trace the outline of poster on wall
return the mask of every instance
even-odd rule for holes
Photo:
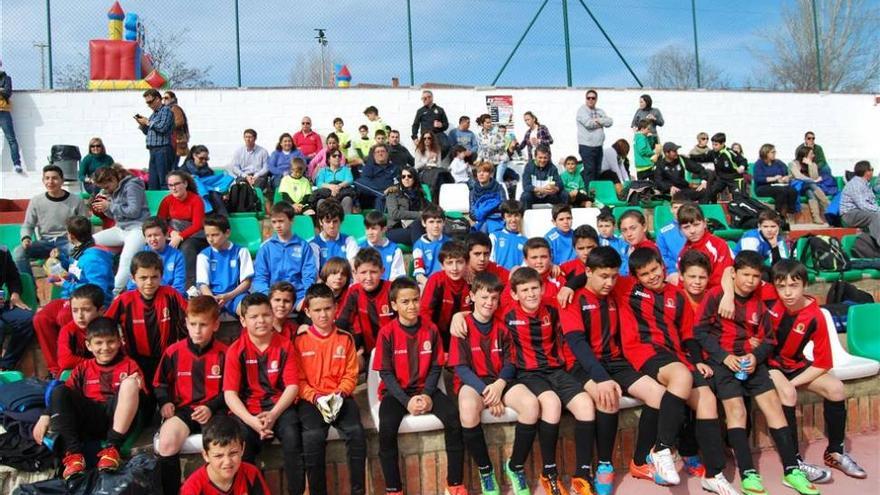
[[[513,132],[514,124],[513,101],[512,95],[486,95],[487,114],[488,112],[491,116],[494,125],[502,124],[507,126],[508,132]]]

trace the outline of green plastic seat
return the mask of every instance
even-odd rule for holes
[[[254,188],[256,196],[257,196],[259,205],[258,211],[252,212],[234,212],[229,214],[229,218],[237,218],[252,217],[261,220],[265,217],[265,196],[261,188]]]
[[[5,245],[11,254],[16,247],[20,245],[21,237],[20,239],[21,224],[0,224],[0,245]]]
[[[153,216],[157,215],[160,204],[163,199],[171,193],[167,190],[148,190],[145,191],[147,202],[148,207],[151,215]]]
[[[64,369],[60,374],[58,378],[59,381],[66,382],[72,373],[72,369]]]
[[[880,318],[880,304],[875,303],[850,306],[847,319],[847,349],[850,354],[880,361],[880,334],[876,330],[876,323]]]
[[[433,197],[430,188],[427,184],[421,184],[422,189],[425,196],[428,202],[432,202],[433,201]]]
[[[850,259],[856,259],[852,251],[856,240],[859,234],[849,234],[841,237],[841,245],[844,251]],[[876,269],[861,269],[863,278],[880,279],[880,270]]]
[[[20,273],[20,275],[22,286],[22,293],[20,294],[22,301],[30,307],[34,312],[39,308],[39,301],[36,292],[36,287],[34,279],[30,274]]]
[[[8,370],[6,371],[0,371],[0,384],[5,384],[15,382],[24,379],[24,376],[22,372],[13,370]]]
[[[364,216],[361,214],[346,214],[340,227],[340,232],[355,238],[358,243],[364,242],[366,239],[366,232],[364,222]]]
[[[632,210],[638,211],[644,215],[645,214],[644,209],[640,206],[625,205],[616,207],[611,211],[615,219],[615,223],[619,224],[619,220],[625,212]]]
[[[653,211],[654,216],[653,223],[653,228],[656,236],[662,228],[674,220],[671,208],[670,206],[663,204],[655,207]]]
[[[806,259],[803,262],[807,268],[809,282],[813,282],[817,280],[826,282],[843,281],[852,282],[862,279],[864,275],[862,270],[850,270],[839,272],[820,271],[813,268],[812,259]],[[793,258],[800,260],[801,256],[807,244],[807,237],[801,237],[797,239],[793,253]]]
[[[262,244],[262,232],[260,222],[253,216],[246,217],[230,217],[229,219],[231,230],[230,240],[236,244],[247,248],[253,258]]]
[[[626,202],[618,198],[614,183],[610,181],[594,181],[596,180],[590,182],[590,189],[595,190],[596,200],[609,207],[615,207],[625,205]]]
[[[314,222],[311,216],[303,215],[298,215],[294,217],[292,229],[293,233],[302,239],[307,241],[315,237],[315,229]]]
[[[713,219],[717,220],[724,225],[724,229],[716,230],[713,234],[726,240],[739,240],[742,236],[744,230],[730,227],[724,210],[722,206],[718,204],[705,204],[699,206],[707,219]]]

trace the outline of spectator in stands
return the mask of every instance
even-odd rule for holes
[[[636,172],[638,180],[649,180],[653,177],[655,163],[659,157],[661,150],[656,138],[650,131],[650,122],[644,118],[638,124],[638,130],[635,134],[633,148]]]
[[[301,119],[301,130],[297,132],[293,135],[293,139],[296,146],[305,157],[307,162],[311,161],[323,147],[321,136],[312,130],[312,121],[310,117],[306,116]]]
[[[282,180],[278,189],[278,193],[282,200],[292,204],[297,214],[309,214],[312,188],[312,184],[305,175],[306,165],[302,158],[297,157],[291,161],[290,172]]]
[[[304,159],[304,155],[297,149],[292,137],[289,133],[283,133],[280,137],[275,149],[268,158],[267,163],[268,174],[270,175],[270,189],[277,190],[283,178],[289,174],[292,160],[297,157]]]
[[[471,179],[470,166],[467,161],[468,155],[468,150],[463,146],[457,144],[452,147],[450,154],[452,158],[449,166],[451,174],[455,183],[460,183],[467,184]]]
[[[179,170],[170,173],[167,178],[167,185],[170,192],[160,203],[157,216],[167,222],[169,227],[169,239],[168,244],[182,253],[184,257],[186,268],[185,288],[188,289],[195,284],[195,271],[197,254],[209,246],[204,235],[204,226],[205,208],[203,200],[198,194],[194,178],[184,171]]]
[[[577,124],[577,140],[579,147],[579,152],[584,168],[584,182],[589,188],[589,183],[598,177],[601,169],[604,141],[605,137],[604,128],[613,126],[613,119],[607,116],[604,111],[596,107],[598,95],[595,90],[591,89],[586,92],[586,103],[578,109],[576,120]]]
[[[416,144],[415,155],[415,168],[420,171],[424,168],[429,167],[439,167],[442,159],[440,145],[436,140],[433,132],[425,132]]]
[[[291,282],[295,290],[294,307],[300,311],[307,288],[315,282],[318,272],[318,262],[306,239],[301,238],[292,231],[292,223],[296,213],[287,202],[279,202],[272,206],[270,220],[274,234],[262,244],[255,258],[252,291],[269,294],[270,288],[279,281]]]
[[[397,178],[399,171],[397,164],[389,161],[388,147],[384,145],[376,145],[373,149],[373,157],[364,164],[359,179],[354,184],[358,192],[358,201],[362,209],[375,209],[383,211],[385,206],[385,197],[388,188],[392,186]]]
[[[9,146],[14,169],[16,173],[23,173],[19,149],[15,134],[11,111],[12,107],[10,100],[12,93],[12,80],[6,72],[2,70],[2,61],[0,61],[0,130],[2,130]]]
[[[821,174],[824,168],[825,169],[829,167],[822,147],[815,142],[815,133],[811,131],[807,131],[804,136],[804,142],[796,148],[795,156],[801,148],[812,148],[815,157],[815,161]]]
[[[421,100],[424,105],[417,110],[412,126],[411,138],[415,142],[427,132],[438,134],[442,134],[448,129],[449,125],[447,117],[443,108],[435,104],[433,100],[433,93],[427,89],[422,92]],[[445,144],[439,140],[443,138],[437,138],[437,144],[442,148]]]
[[[741,144],[737,142],[734,142],[730,147],[730,149],[734,154],[743,158],[747,159],[744,154],[743,148]]]
[[[162,104],[161,94],[155,89],[148,89],[143,93],[144,101],[153,112],[149,118],[136,114],[135,119],[140,129],[146,136],[146,146],[149,151],[149,180],[147,185],[150,190],[162,190],[164,178],[176,167],[177,157],[172,142],[172,135],[174,128],[174,116],[171,108]]]
[[[567,156],[564,161],[564,169],[560,174],[562,185],[568,195],[568,202],[575,207],[581,207],[589,199],[583,179],[582,167],[575,156]]]
[[[341,150],[337,149],[329,153],[327,161],[327,166],[318,171],[315,182],[316,189],[312,193],[312,203],[317,209],[327,198],[335,198],[342,206],[346,214],[351,213],[354,199],[356,198],[356,193],[352,185],[354,181],[352,172],[348,165],[344,165],[344,155]]]
[[[367,123],[369,136],[375,136],[377,130],[381,130],[384,132],[388,132],[391,128],[380,118],[378,108],[371,105],[366,108],[363,113],[369,122]]]
[[[92,208],[115,221],[115,225],[96,234],[94,238],[97,244],[109,247],[121,246],[122,248],[114,283],[114,295],[123,291],[130,277],[129,271],[131,260],[137,252],[142,250],[145,240],[141,229],[143,222],[149,215],[143,181],[131,174],[118,163],[98,170],[94,178],[95,184],[105,192],[107,196],[100,196],[92,202]]]
[[[223,193],[227,192],[231,184],[231,180],[225,173],[217,174],[209,165],[209,151],[207,147],[203,145],[196,145],[191,148],[180,169],[190,174],[197,182],[202,181],[202,184],[207,191],[203,196],[207,200],[211,207],[213,213],[225,216],[227,215],[226,205],[223,199]]]
[[[267,164],[268,164],[269,153],[262,147],[256,144],[257,132],[252,129],[246,129],[243,134],[244,146],[240,147],[234,154],[228,167],[235,178],[240,181],[247,181],[252,187],[265,189],[267,184],[267,176],[269,172]]]
[[[25,219],[20,231],[20,245],[12,252],[12,257],[19,272],[33,276],[29,260],[36,259],[45,259],[53,249],[58,248],[66,252],[68,251],[68,241],[66,233],[66,220],[75,215],[88,215],[88,209],[80,197],[69,192],[62,188],[64,179],[62,169],[56,165],[46,165],[42,172],[42,182],[46,192],[34,196],[30,201],[26,210]]]
[[[673,196],[680,192],[691,200],[703,203],[707,202],[708,185],[710,179],[709,172],[701,165],[684,156],[679,155],[678,151],[681,147],[671,142],[666,142],[663,146],[663,155],[658,159],[654,172],[654,188],[666,195]],[[686,172],[690,172],[692,177],[700,180],[699,184],[692,190],[690,181],[686,177]]]
[[[0,371],[10,370],[15,368],[34,336],[34,330],[32,322],[34,313],[21,298],[24,289],[19,272],[15,268],[11,257],[5,248],[0,248],[0,287],[6,287],[5,295],[0,299],[0,339],[6,340],[6,334],[10,337],[0,361]]]
[[[477,136],[469,129],[471,121],[469,116],[461,116],[459,120],[459,124],[457,128],[449,131],[448,136],[449,145],[453,148],[456,144],[464,147],[466,151],[465,156],[465,160],[472,163],[479,149]]]
[[[780,234],[783,221],[779,214],[772,210],[762,210],[758,216],[758,228],[744,232],[740,240],[733,249],[733,254],[737,255],[742,251],[754,251],[759,253],[771,266],[780,260],[790,258],[790,252],[784,238]]]
[[[333,120],[334,133],[337,137],[339,143],[339,147],[347,158],[351,157],[353,152],[351,136],[348,133],[344,131],[344,123],[343,119],[339,117],[335,117]]]
[[[309,162],[308,171],[308,177],[313,180],[315,179],[320,171],[327,166],[328,158],[329,155],[336,151],[340,151],[340,142],[338,136],[334,133],[330,132],[325,139],[325,145],[322,149],[318,151],[314,158]],[[344,153],[340,155],[340,162],[343,166],[346,162]]]
[[[523,190],[520,201],[524,210],[530,209],[534,203],[548,203],[552,204],[567,203],[568,199],[562,181],[556,168],[551,162],[549,148],[544,145],[536,147],[535,160],[529,161],[524,168],[522,180]]]
[[[410,166],[415,166],[415,160],[413,156],[407,148],[400,144],[400,132],[397,130],[390,130],[388,138],[388,143],[387,148],[389,152],[390,161],[402,167],[407,165]]]
[[[790,174],[793,179],[801,182],[801,187],[800,192],[808,198],[808,204],[814,224],[826,224],[823,215],[823,210],[829,206],[829,199],[819,185],[821,179],[819,173],[819,167],[815,160],[814,150],[807,147],[799,147],[796,153],[795,160],[789,164],[789,170]]]
[[[495,166],[495,180],[502,184],[504,172],[506,171],[509,158],[505,141],[505,136],[493,128],[492,117],[488,114],[482,114],[477,118],[477,122],[480,127],[480,131],[478,135],[479,144],[479,148],[477,156],[477,161],[487,161]]]
[[[710,201],[716,200],[718,194],[726,190],[731,193],[741,190],[746,190],[745,177],[747,162],[743,157],[734,153],[726,147],[726,134],[717,132],[712,138],[712,150],[707,153],[696,158],[690,157],[699,163],[713,162],[716,179],[710,187],[709,196]]]
[[[365,162],[370,158],[371,150],[374,143],[373,138],[369,133],[369,128],[365,125],[358,126],[359,136],[354,142],[353,145],[358,161]]]
[[[209,151],[207,147],[203,145],[194,145],[190,150],[180,169],[188,173],[194,177],[207,177],[215,175],[214,170],[209,165]]]
[[[176,95],[173,91],[166,91],[162,97],[162,103],[171,109],[174,122],[171,137],[171,144],[178,159],[187,156],[189,149],[188,143],[190,138],[188,126],[188,120],[185,113],[178,103]]]
[[[475,230],[486,232],[492,232],[503,227],[503,220],[500,214],[500,206],[506,197],[504,188],[493,176],[494,168],[491,162],[485,161],[479,161],[475,167],[475,179],[469,183],[470,188],[469,197],[469,219]]]
[[[398,185],[390,190],[387,199],[388,220],[391,227],[387,234],[388,238],[395,243],[411,246],[425,233],[421,220],[421,211],[430,203],[426,197],[416,170],[411,166],[404,166],[400,171]]]
[[[647,120],[650,133],[659,141],[659,137],[657,131],[657,127],[662,127],[665,122],[659,109],[653,107],[653,99],[647,94],[642,94],[639,99],[639,108],[635,113],[631,123],[631,127],[634,133],[638,131],[638,125],[641,120]]]
[[[604,148],[601,167],[598,180],[609,180],[613,182],[619,196],[623,188],[623,183],[631,180],[628,155],[630,150],[630,144],[624,139],[618,139],[609,147]]]
[[[697,136],[697,143],[690,151],[688,155],[690,158],[695,159],[699,156],[707,154],[710,150],[709,142],[709,138],[708,134],[704,132],[700,132]]]
[[[113,157],[106,153],[106,149],[100,137],[95,137],[90,140],[88,145],[89,151],[87,155],[80,161],[78,177],[83,189],[90,194],[96,193],[98,189],[93,182],[92,176],[99,168],[110,166],[114,163]]]
[[[771,144],[763,144],[759,151],[759,159],[754,163],[753,177],[756,195],[773,197],[776,211],[784,217],[795,213],[798,199],[798,192],[790,185],[791,179],[784,163],[776,158],[776,147]]]
[[[840,205],[840,211],[843,221],[847,226],[854,227],[866,228],[876,244],[880,242],[880,212],[875,195],[870,185],[873,174],[873,169],[870,162],[864,160],[856,163],[854,167],[854,175],[843,189]]]
[[[524,113],[524,119],[527,129],[522,141],[516,145],[516,150],[521,152],[523,149],[527,149],[527,160],[534,160],[534,152],[537,147],[543,145],[549,148],[554,142],[547,126],[539,123],[538,119],[530,110]]]
[[[108,303],[112,299],[114,286],[113,273],[113,253],[105,248],[96,246],[92,232],[92,226],[90,220],[84,216],[76,215],[67,219],[66,225],[67,235],[71,245],[70,255],[66,257],[64,253],[49,253],[58,254],[62,266],[67,273],[60,276],[49,274],[48,281],[61,288],[61,297],[68,300],[75,289],[87,284],[93,284],[101,288]]]

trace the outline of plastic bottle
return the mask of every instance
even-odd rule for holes
[[[741,381],[745,381],[748,377],[749,373],[744,370],[751,364],[750,359],[746,358],[740,358],[740,371],[735,372],[735,378]]]

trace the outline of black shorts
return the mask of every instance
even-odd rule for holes
[[[662,352],[656,354],[642,365],[641,373],[652,378],[656,381],[661,368],[669,364],[681,362],[676,356],[666,352]],[[707,386],[711,387],[711,384],[704,378],[700,372],[695,369],[692,371],[693,383],[692,388]],[[686,367],[689,364],[683,363]]]
[[[778,368],[770,368],[776,370],[783,374],[784,377],[789,381],[791,381],[798,376],[804,372],[810,366],[804,366],[804,367],[796,370],[788,371]]]
[[[514,380],[505,380],[506,384],[502,392],[502,397],[515,385],[518,383]],[[479,377],[485,385],[490,385],[494,383],[497,379],[486,377]],[[460,384],[461,387],[468,385],[462,381]]]
[[[563,405],[567,405],[577,394],[584,392],[582,385],[577,382],[568,372],[561,368],[530,371],[519,371],[517,374],[517,381],[527,387],[536,397],[545,392],[552,391],[558,395]]]
[[[203,426],[196,421],[192,419],[193,408],[187,407],[181,408],[175,408],[174,416],[181,420],[188,428],[190,432],[190,435],[201,433],[201,427]]]
[[[599,361],[600,365],[604,368],[612,380],[618,384],[624,394],[628,395],[628,389],[635,383],[644,376],[633,368],[627,360],[620,359],[604,361],[604,360]],[[575,380],[585,385],[591,378],[581,366],[579,362],[576,362],[569,372]]]
[[[769,368],[764,364],[759,364],[746,380],[741,381],[736,378],[733,371],[724,365],[713,364],[712,365],[714,373],[712,378],[716,395],[719,400],[724,400],[739,397],[754,397],[766,392],[776,389],[769,375]]]

